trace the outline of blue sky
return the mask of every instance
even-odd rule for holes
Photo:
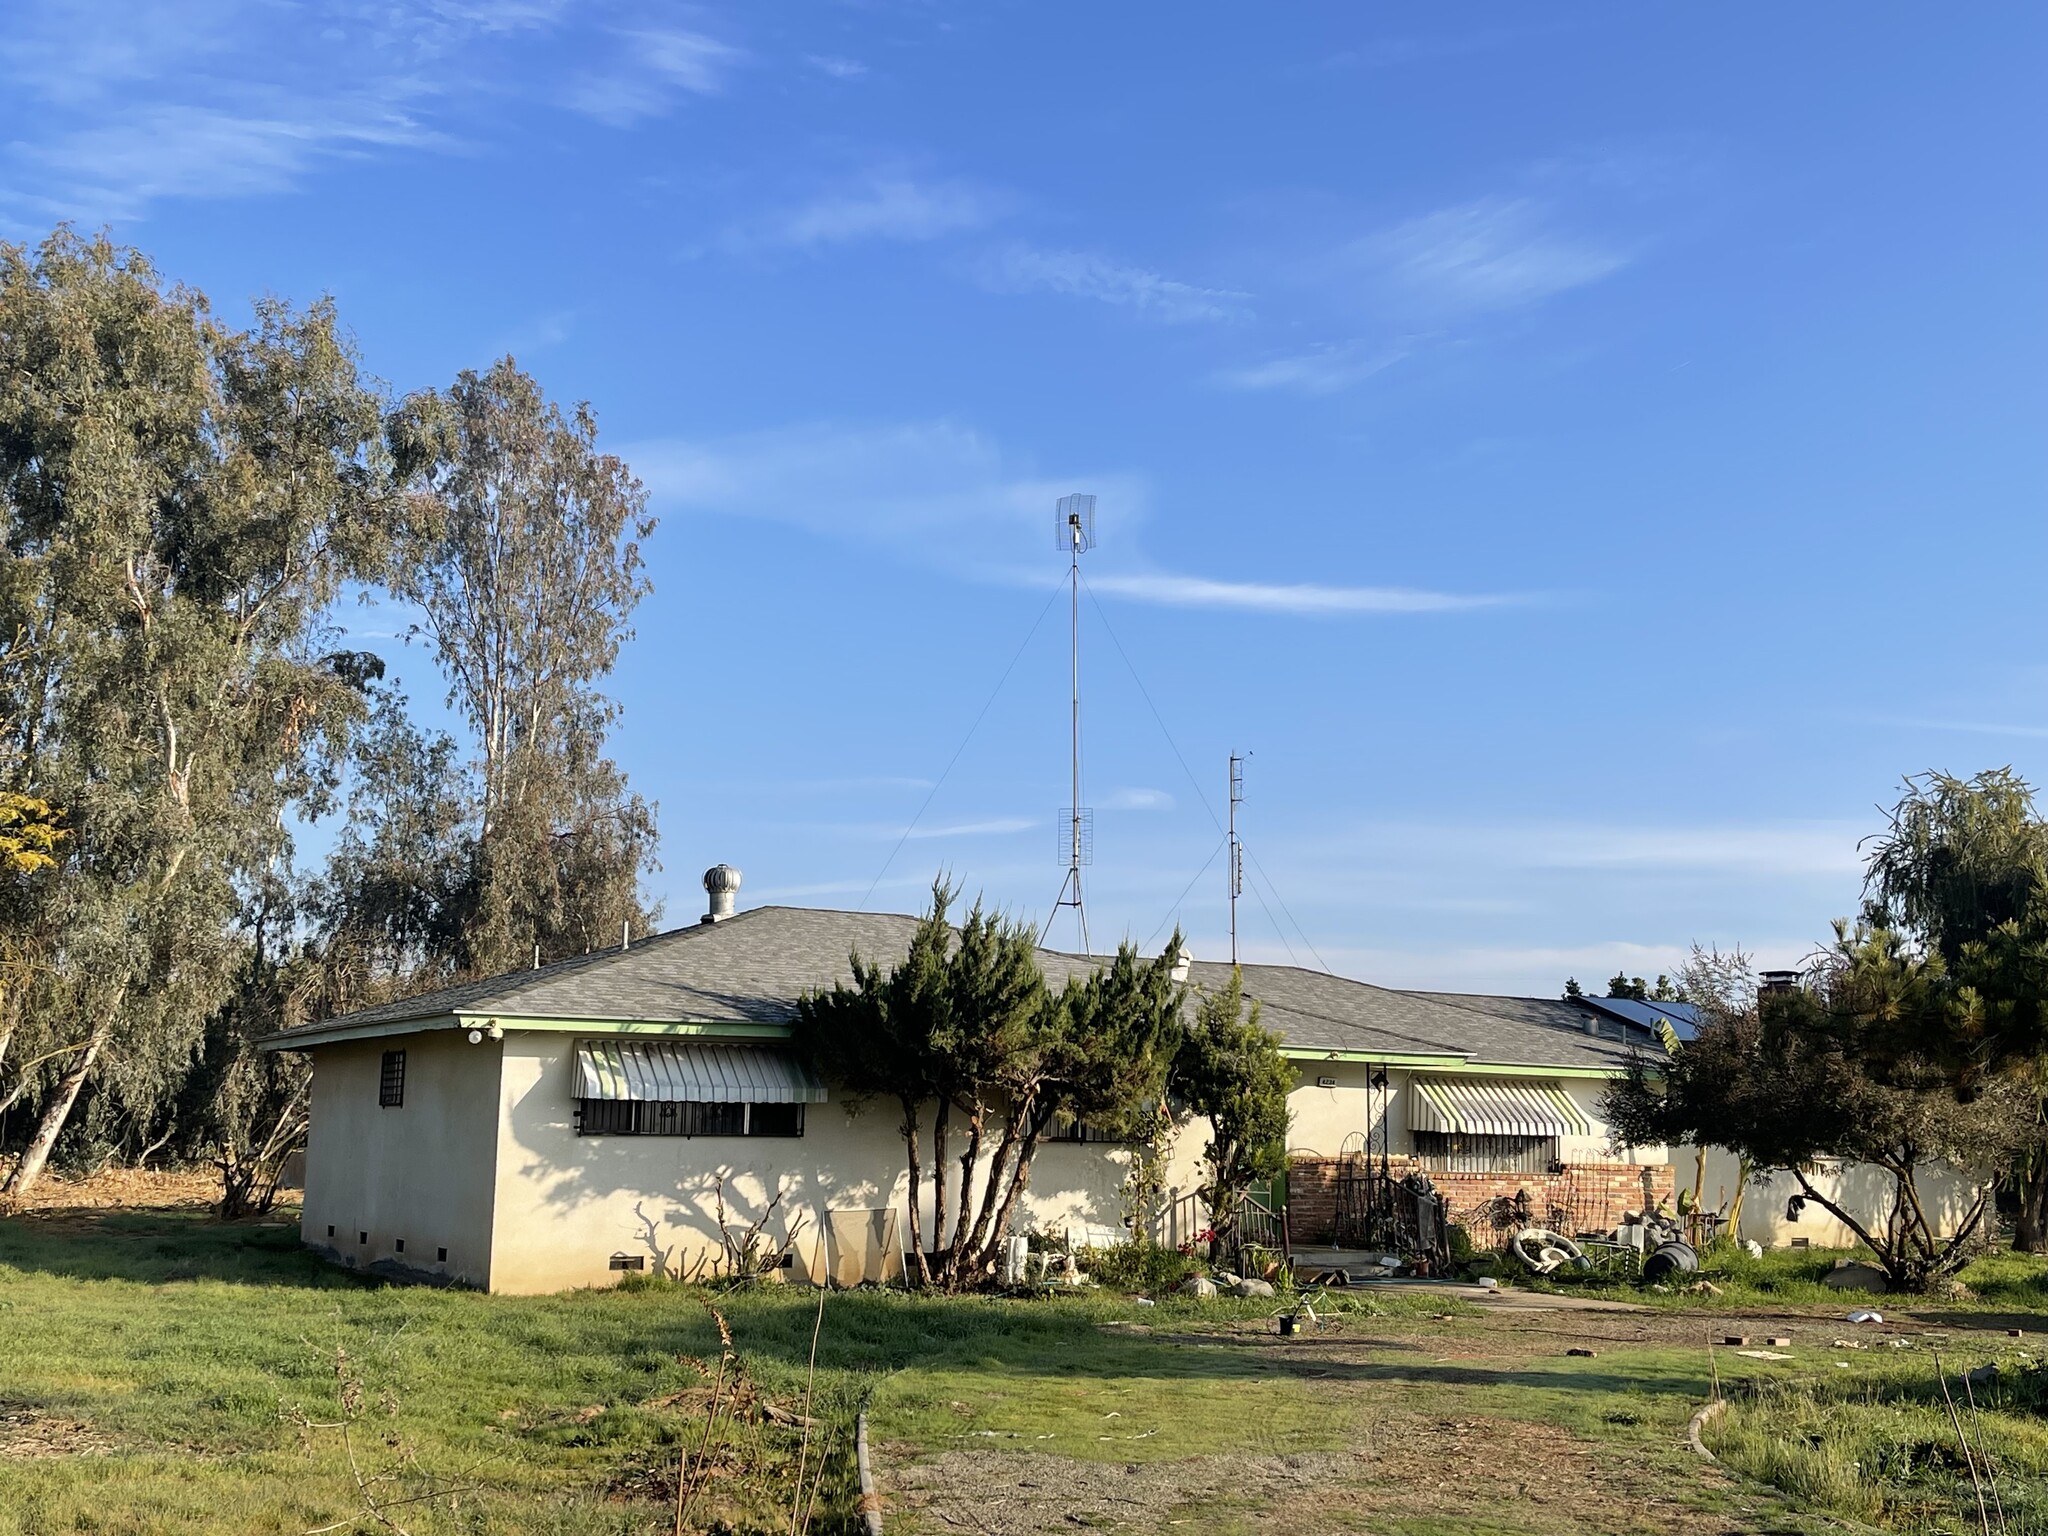
[[[560,398],[589,398],[663,517],[648,553],[655,587],[618,675],[620,761],[660,807],[669,916],[694,917],[705,864],[740,864],[744,900],[911,909],[939,867],[1009,910],[1042,916],[1059,885],[1067,659],[1051,505],[1070,489],[1101,498],[1083,617],[1092,932],[1157,944],[1177,915],[1205,958],[1228,953],[1217,826],[1228,752],[1249,750],[1244,950],[1397,984],[1530,991],[1673,965],[1695,939],[1795,962],[1857,898],[1858,847],[1910,770],[2048,769],[2042,616],[2047,226],[2039,184],[2047,14],[2012,3],[1941,15],[1923,6],[1055,6],[867,3],[668,7],[548,0],[192,1],[97,8],[14,0],[0,42],[0,237],[33,239],[61,218],[109,228],[233,311],[257,292],[335,296],[371,367],[398,390],[438,384],[509,349]],[[437,695],[426,657],[380,640],[419,695]]]

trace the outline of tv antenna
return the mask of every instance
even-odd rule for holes
[[[1228,795],[1229,841],[1227,874],[1230,928],[1231,961],[1234,968],[1238,963],[1237,903],[1243,887],[1243,845],[1236,831],[1237,809],[1243,802],[1244,765],[1246,758],[1232,753],[1229,759]]]
[[[1080,554],[1095,547],[1095,495],[1071,494],[1057,499],[1055,527],[1056,547],[1068,552],[1070,563],[1071,641],[1071,800],[1061,815],[1061,853],[1068,866],[1053,911],[1069,905],[1075,909],[1083,954],[1090,952],[1081,876],[1082,866],[1092,864],[1092,809],[1081,805],[1081,721],[1079,652],[1078,562]]]

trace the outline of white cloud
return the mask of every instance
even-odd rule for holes
[[[1025,563],[1033,553],[1052,553],[1053,507],[1058,496],[1083,486],[1098,494],[1111,533],[1085,580],[1095,594],[1169,606],[1308,615],[1453,613],[1528,600],[1504,595],[1445,593],[1411,588],[1241,581],[1139,568],[1132,559],[1147,512],[1148,490],[1138,477],[1097,470],[1053,478],[1009,457],[989,437],[951,422],[933,422],[866,428],[821,424],[710,442],[671,439],[626,446],[622,451],[660,506],[705,514],[773,520],[827,536],[879,544],[904,557],[975,580],[1034,586],[1052,576]]]
[[[920,242],[986,226],[1001,214],[1001,199],[982,187],[959,179],[920,180],[904,172],[877,170],[801,204],[728,227],[721,242],[727,250],[737,253],[762,248],[808,249],[869,240]]]
[[[824,74],[839,79],[851,79],[860,77],[868,72],[867,66],[858,60],[830,55],[811,54],[806,56],[806,62]]]
[[[1556,230],[1553,211],[1534,198],[1493,196],[1442,209],[1406,221],[1353,244],[1345,259],[1396,304],[1440,313],[1465,314],[1519,307],[1604,279],[1628,265],[1627,253]]]
[[[1124,811],[1171,811],[1177,802],[1172,795],[1162,790],[1142,787],[1127,787],[1114,790],[1097,803],[1101,809]]]
[[[916,826],[901,835],[911,840],[937,839],[972,836],[1016,834],[1041,825],[1035,818],[1005,817],[973,822],[957,823],[934,826]]]
[[[1405,588],[1249,582],[1170,573],[1097,574],[1086,579],[1093,591],[1167,606],[1216,608],[1307,615],[1360,614],[1410,614],[1466,611],[1528,601],[1524,597],[1496,594],[1460,594]]]
[[[1010,293],[1041,291],[1091,299],[1127,308],[1168,324],[1240,320],[1249,316],[1241,293],[1198,286],[1088,252],[1042,250],[1014,245],[987,258],[979,271],[983,285],[995,291]]]
[[[620,33],[623,59],[611,70],[581,74],[569,86],[565,99],[568,106],[613,127],[627,127],[669,111],[678,92],[710,96],[721,91],[731,70],[746,60],[743,50],[702,33],[678,29],[643,29]]]
[[[1389,863],[1413,865],[1431,861],[1463,870],[1481,869],[1692,872],[1779,876],[1860,875],[1863,864],[1857,841],[1868,828],[1844,821],[1792,821],[1745,825],[1624,825],[1612,821],[1509,823],[1372,823],[1343,842],[1349,850],[1369,849]],[[1335,843],[1320,839],[1317,847],[1334,851]]]
[[[1405,346],[1369,348],[1359,343],[1322,345],[1305,351],[1219,372],[1214,379],[1227,387],[1251,391],[1280,390],[1315,396],[1338,392],[1390,368],[1410,354]]]
[[[1985,721],[1944,720],[1886,717],[1878,717],[1872,723],[1903,729],[2034,739],[2048,738],[2048,726]]]

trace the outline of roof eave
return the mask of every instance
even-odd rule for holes
[[[788,1040],[791,1031],[788,1023],[772,1021],[661,1021],[521,1016],[504,1012],[477,1010],[357,1024],[317,1025],[286,1031],[260,1042],[265,1051],[304,1050],[330,1044],[451,1029],[462,1030],[498,1026],[506,1030],[603,1036],[631,1035],[773,1041]]]

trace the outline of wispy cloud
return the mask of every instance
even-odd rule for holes
[[[766,248],[804,250],[862,241],[920,242],[985,227],[1001,215],[1005,200],[985,187],[960,179],[923,179],[901,170],[875,170],[803,202],[728,226],[720,243],[734,253]]]
[[[1214,377],[1216,382],[1230,388],[1252,391],[1284,391],[1314,396],[1334,394],[1362,382],[1394,366],[1410,354],[1407,344],[1377,348],[1353,342],[1325,345],[1239,367],[1220,370]]]
[[[1406,588],[1248,582],[1172,573],[1092,574],[1087,582],[1095,592],[1173,607],[1214,608],[1305,615],[1368,614],[1414,614],[1468,611],[1530,601],[1527,597],[1489,594],[1462,594]]]
[[[857,78],[868,73],[867,65],[857,60],[833,55],[809,54],[805,61],[813,68],[831,77],[844,80]]]
[[[1536,198],[1492,196],[1441,209],[1404,221],[1354,243],[1343,260],[1397,306],[1448,315],[1473,314],[1530,304],[1609,277],[1629,264],[1626,251],[1560,229],[1554,210]]]
[[[636,29],[619,34],[620,60],[613,69],[580,74],[567,88],[566,103],[574,109],[612,126],[627,127],[670,111],[678,94],[712,95],[722,91],[732,70],[747,58],[743,50],[701,32],[679,29]]]
[[[940,839],[958,837],[1017,834],[1042,825],[1037,819],[1018,817],[1004,817],[978,821],[914,827],[901,835],[911,840]]]
[[[1098,254],[1068,250],[1043,250],[1016,244],[988,256],[978,272],[984,287],[1001,293],[1045,292],[1090,299],[1122,307],[1169,324],[1229,321],[1249,318],[1244,294],[1187,283],[1145,268],[1117,262]]]
[[[2005,722],[1886,717],[1874,717],[1871,723],[1904,729],[2031,739],[2048,739],[2048,726],[2022,724]]]
[[[1176,802],[1172,795],[1162,790],[1142,787],[1126,787],[1113,790],[1098,802],[1098,808],[1121,811],[1165,812],[1174,809]]]
[[[1040,580],[1020,559],[1047,546],[1052,506],[1059,495],[1085,486],[1115,510],[1118,532],[1086,579],[1097,595],[1168,606],[1316,616],[1451,613],[1531,601],[1530,596],[1442,592],[1403,587],[1245,581],[1143,568],[1135,562],[1150,495],[1141,477],[1099,469],[1052,476],[1009,456],[987,435],[944,421],[869,427],[817,424],[717,441],[670,439],[631,445],[622,450],[659,505],[679,511],[776,521],[830,537],[880,544],[905,558],[975,580],[1035,586]]]

